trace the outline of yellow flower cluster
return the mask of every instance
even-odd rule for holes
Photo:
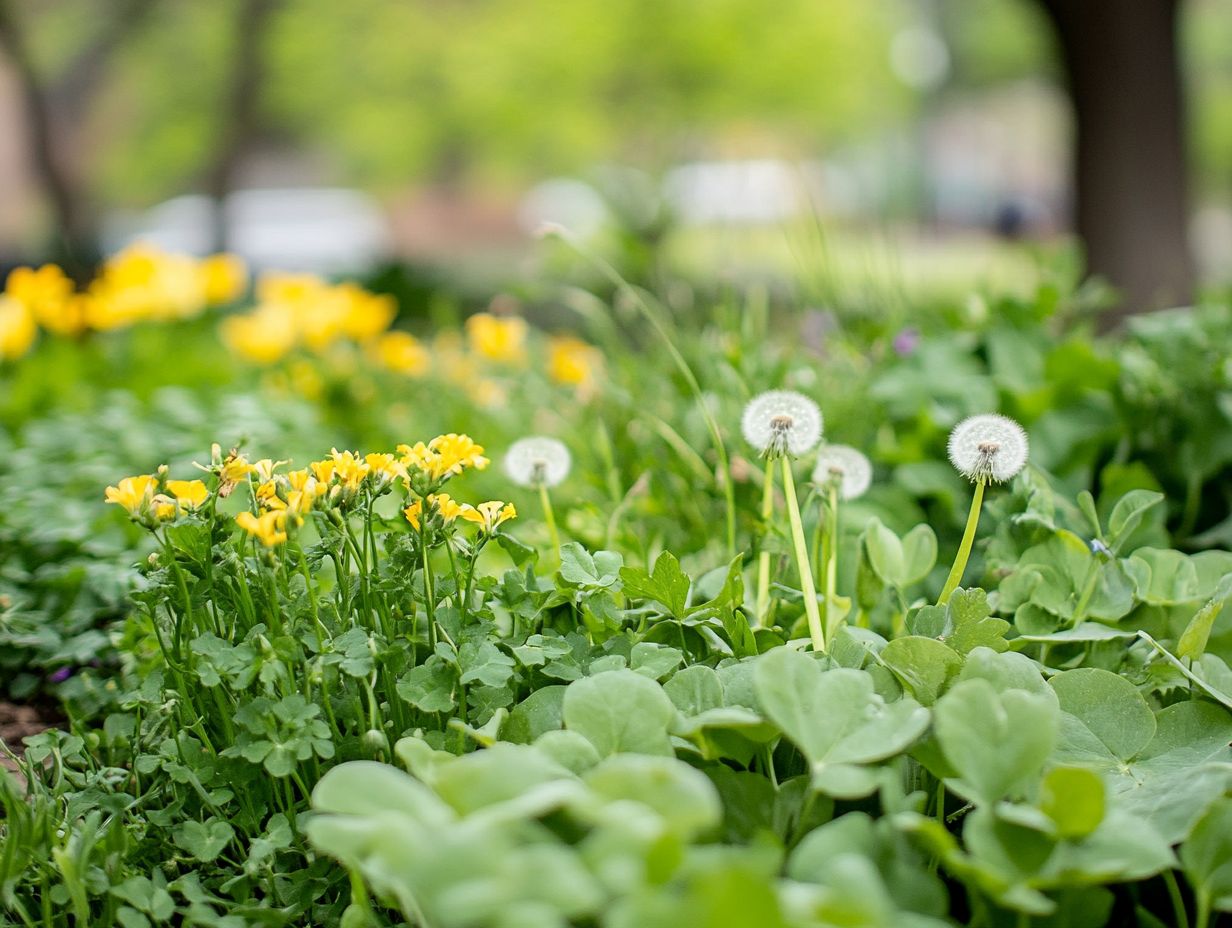
[[[400,445],[397,454],[380,452],[363,455],[332,449],[330,455],[301,469],[279,472],[288,461],[263,459],[251,462],[235,449],[225,455],[219,445],[212,446],[210,464],[196,466],[217,480],[217,498],[226,498],[240,483],[251,482],[255,511],[239,512],[234,521],[244,532],[270,548],[283,544],[311,511],[343,511],[357,498],[371,499],[390,490],[399,480],[416,499],[402,511],[410,525],[418,531],[425,504],[446,526],[459,518],[479,525],[483,533],[491,536],[499,525],[517,515],[513,505],[491,500],[476,506],[458,502],[438,489],[450,478],[470,468],[482,469],[489,463],[481,447],[468,436],[452,433],[412,446]],[[201,510],[212,494],[203,480],[169,480],[164,466],[158,473],[127,477],[105,490],[106,502],[120,505],[134,520],[152,529],[187,512]]]
[[[61,268],[51,263],[38,268],[20,267],[9,273],[0,303],[0,357],[15,358],[30,348],[38,327],[58,335],[75,336],[89,330],[112,330],[145,321],[163,321],[187,318],[198,314],[207,307],[235,300],[247,286],[247,276],[243,263],[236,257],[223,254],[201,259],[166,252],[149,245],[138,244],[123,250],[105,262],[95,280],[80,293]]]
[[[555,336],[549,339],[547,371],[550,379],[557,383],[574,387],[579,394],[588,395],[595,390],[602,367],[602,356],[594,346],[574,336]]]
[[[433,438],[427,445],[420,441],[413,446],[402,444],[397,447],[401,464],[406,468],[413,468],[433,481],[440,482],[458,474],[468,468],[483,470],[490,462],[483,454],[484,449],[465,434],[450,433]]]
[[[208,489],[202,480],[162,480],[160,475],[145,474],[121,479],[117,485],[106,487],[105,502],[120,505],[134,520],[152,528],[163,522],[169,521],[184,513],[199,509],[209,497]]]
[[[260,364],[274,364],[299,346],[318,353],[341,341],[381,345],[380,339],[396,315],[396,302],[392,296],[371,293],[352,283],[331,284],[319,277],[307,274],[271,274],[262,277],[257,290],[257,304],[251,312],[225,319],[220,328],[221,337],[230,350],[245,360]]]

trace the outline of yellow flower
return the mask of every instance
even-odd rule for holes
[[[460,505],[447,494],[431,494],[426,497],[426,502],[441,518],[445,524],[452,523],[458,516],[463,514],[464,505]],[[418,531],[423,508],[423,501],[418,499],[403,510],[403,514],[414,529]]]
[[[464,434],[450,433],[433,438],[426,446],[422,441],[413,446],[399,445],[397,450],[401,456],[401,463],[408,467],[414,467],[434,480],[442,480],[460,473],[467,468],[484,469],[490,461],[482,455],[484,449]]]
[[[273,364],[285,357],[296,345],[298,338],[297,327],[292,313],[284,307],[262,307],[250,314],[231,316],[223,320],[219,327],[219,334],[229,350],[243,360],[265,365]]]
[[[346,300],[346,310],[342,320],[342,328],[345,334],[356,341],[368,341],[383,333],[393,321],[397,314],[397,301],[389,294],[373,294],[352,283],[342,283],[334,290]]]
[[[274,471],[280,466],[290,462],[283,460],[275,461],[271,459],[261,459],[252,464],[250,467],[251,472],[255,474],[260,482],[264,482],[271,481],[274,477]]]
[[[411,334],[403,331],[392,331],[384,334],[376,343],[373,349],[373,353],[377,362],[392,372],[415,378],[423,377],[429,373],[431,365],[431,357],[426,347]]]
[[[428,501],[433,504],[445,523],[452,523],[462,512],[463,507],[454,500],[447,494],[436,494],[428,497]]]
[[[157,494],[152,499],[152,512],[155,519],[159,521],[165,521],[173,519],[176,515],[178,511],[178,505],[168,497],[162,494]]]
[[[31,347],[37,336],[37,326],[33,315],[25,304],[9,296],[0,294],[0,360],[14,360],[24,355]]]
[[[219,497],[226,498],[234,489],[253,469],[244,456],[237,451],[233,449],[222,462],[219,466],[219,476],[220,480]]]
[[[335,464],[334,472],[346,492],[356,492],[370,470],[369,465],[350,451],[340,452],[336,449],[331,449],[331,456]]]
[[[465,323],[468,341],[473,352],[489,360],[504,363],[511,363],[523,360],[525,356],[525,345],[528,329],[525,319],[515,316],[498,317],[489,313],[478,313],[468,318]]]
[[[150,244],[138,243],[123,250],[105,262],[101,272],[91,286],[91,292],[108,305],[111,321],[121,324],[144,319],[159,320],[186,318],[198,314],[206,305],[201,274],[196,259],[187,256],[168,253]]]
[[[201,279],[200,283],[205,303],[209,305],[218,305],[233,302],[242,295],[247,285],[247,270],[242,259],[235,255],[223,253],[210,256],[200,261],[198,267]]]
[[[250,535],[258,538],[265,547],[273,547],[287,541],[288,537],[286,530],[286,513],[278,510],[271,510],[258,517],[247,511],[239,513],[236,517],[236,523]]]
[[[572,336],[557,336],[551,338],[549,342],[548,375],[554,382],[575,387],[582,391],[587,390],[593,386],[601,365],[601,356],[596,348],[584,341]]]
[[[257,485],[255,494],[258,505],[261,509],[275,509],[280,510],[286,508],[286,502],[278,496],[278,486],[272,478]]]
[[[477,507],[466,504],[461,505],[459,514],[463,519],[480,525],[483,533],[492,534],[499,525],[508,520],[516,517],[517,513],[513,504],[494,500],[482,503]]]
[[[205,502],[209,495],[208,490],[204,482],[200,480],[168,480],[166,484],[167,488],[183,508],[194,510],[198,508]]]
[[[121,505],[133,518],[139,518],[148,508],[152,502],[157,483],[157,477],[148,474],[121,479],[116,486],[108,486],[105,491],[105,502]]]
[[[383,486],[391,483],[395,480],[406,476],[406,468],[391,453],[370,453],[365,456],[365,463],[369,471],[376,479],[377,483]]]
[[[14,269],[9,275],[6,282],[5,293],[22,304],[42,327],[63,334],[76,334],[80,329],[71,325],[64,311],[74,296],[74,287],[72,282],[56,264],[46,264],[39,268],[21,267]]]
[[[326,459],[316,462],[312,462],[309,466],[313,476],[323,487],[331,483],[335,474],[336,465],[336,461],[332,459]]]

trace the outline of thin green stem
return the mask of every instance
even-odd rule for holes
[[[979,519],[986,482],[982,479],[976,482],[973,498],[963,537],[953,565],[937,602],[938,605],[945,605],[960,583],[968,561],[973,544]]]
[[[540,481],[538,489],[541,505],[543,510],[544,518],[552,544],[557,564],[561,560],[561,546],[553,510],[546,484]]]
[[[836,481],[831,481],[828,494],[828,518],[826,558],[824,589],[825,626],[827,636],[832,637],[835,632],[834,603],[837,578],[838,514],[838,490]]]
[[[1166,870],[1162,875],[1170,898],[1174,913],[1174,923],[1177,928],[1190,928],[1190,923],[1186,907],[1173,870]]]
[[[784,455],[781,459],[787,512],[789,516],[794,551],[800,577],[806,615],[814,650],[820,652],[825,652],[825,633],[820,614],[812,571],[809,559],[795,487],[790,458]]]
[[[774,458],[767,458],[766,462],[761,511],[763,530],[761,548],[758,558],[757,593],[754,620],[754,627],[759,627],[764,623],[769,607],[769,580],[771,556],[766,544],[769,536],[773,509]]]

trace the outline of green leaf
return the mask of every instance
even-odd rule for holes
[[[724,693],[722,684],[718,674],[708,666],[698,664],[683,669],[672,676],[663,686],[665,692],[679,711],[686,716],[696,716],[708,710],[722,707],[724,703]]]
[[[617,670],[598,674],[570,684],[564,697],[563,716],[565,727],[586,737],[602,756],[623,752],[670,755],[672,751],[667,729],[677,713],[674,706],[659,684],[631,670]]]
[[[717,790],[704,773],[673,757],[660,757],[630,754],[608,757],[583,775],[583,780],[599,797],[612,802],[632,801],[647,805],[657,813],[674,833],[687,838],[707,830],[718,824],[722,815],[722,807]]]
[[[1232,911],[1232,799],[1223,798],[1212,804],[1195,825],[1189,837],[1181,847],[1180,858],[1186,876],[1197,893],[1209,900],[1214,909],[1220,911]]]
[[[234,836],[234,830],[229,823],[210,817],[205,823],[192,820],[186,821],[176,828],[173,834],[173,839],[176,845],[184,850],[197,860],[208,863],[216,859],[222,852]]]
[[[908,697],[888,704],[875,693],[873,678],[864,671],[844,668],[823,672],[816,658],[788,648],[778,648],[760,657],[755,663],[754,682],[757,696],[767,716],[800,748],[817,772],[821,765],[874,763],[905,751],[928,727],[929,711]]]
[[[1232,573],[1222,576],[1211,599],[1196,612],[1179,639],[1176,650],[1178,658],[1194,660],[1200,658],[1205,652],[1213,626],[1228,598],[1232,596]]]
[[[627,595],[653,600],[663,605],[670,615],[679,618],[684,616],[691,580],[683,573],[675,556],[667,551],[663,551],[656,560],[651,575],[641,568],[621,567],[620,574]]]
[[[684,659],[683,653],[676,648],[652,642],[639,642],[632,647],[629,660],[629,668],[653,680],[659,680],[674,670]]]
[[[502,738],[511,742],[528,744],[534,742],[542,733],[562,728],[563,701],[566,687],[562,685],[550,685],[534,691],[525,699],[513,708],[507,722],[502,730]]]
[[[1103,821],[1106,799],[1103,781],[1098,774],[1086,768],[1061,766],[1052,769],[1045,775],[1040,788],[1039,807],[1054,823],[1058,836],[1065,838],[1083,838],[1092,833]]]
[[[906,533],[902,539],[902,548],[904,569],[902,585],[908,586],[924,580],[932,570],[936,563],[938,548],[937,538],[932,528],[926,524],[918,524]]]
[[[948,761],[959,774],[959,779],[952,782],[956,791],[977,802],[990,803],[1021,793],[1036,780],[1056,741],[1059,711],[1054,700],[1037,693],[1014,689],[999,693],[988,680],[976,678],[958,681],[938,702],[933,711],[936,736]]]
[[[906,564],[903,545],[898,536],[874,516],[864,529],[864,544],[871,565],[877,576],[887,585],[899,587],[903,586],[906,573]]]
[[[1156,727],[1155,718],[1149,706],[1133,684],[1119,675],[1098,668],[1082,668],[1057,674],[1049,681],[1066,716],[1062,721],[1059,751],[1070,760],[1079,760],[1086,752],[1103,750],[1114,758],[1124,761],[1134,757],[1154,738]]]
[[[457,703],[454,696],[455,674],[439,655],[431,655],[425,663],[413,668],[404,675],[395,686],[398,695],[404,700],[424,712],[451,712]]]
[[[941,641],[920,636],[908,636],[891,640],[880,653],[881,661],[889,668],[916,700],[927,707],[936,702],[941,692],[961,669],[963,661],[962,657]]]
[[[618,552],[598,551],[593,556],[577,542],[569,542],[561,546],[561,566],[558,574],[567,584],[587,589],[619,589],[620,580],[619,575],[622,559]]]
[[[1108,545],[1115,553],[1138,525],[1146,513],[1165,499],[1163,494],[1148,490],[1136,489],[1130,491],[1120,498],[1113,509],[1108,521]]]

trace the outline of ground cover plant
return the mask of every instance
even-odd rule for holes
[[[462,328],[396,338],[383,363],[371,352],[397,328],[313,342],[312,307],[323,300],[336,335],[351,307],[379,305],[320,281],[278,279],[231,314],[42,342],[4,370],[11,383],[51,385],[63,350],[112,366],[138,340],[162,331],[219,359],[273,327],[286,347],[165,393],[8,406],[0,535],[4,544],[0,655],[12,693],[54,692],[70,715],[66,727],[26,739],[17,774],[0,778],[0,921],[21,925],[730,925],[1209,925],[1232,905],[1228,876],[1232,719],[1232,554],[1224,551],[1227,311],[1213,306],[1138,325],[1119,343],[1091,340],[1077,301],[1044,289],[1032,299],[976,303],[915,330],[833,317],[823,339],[804,349],[776,337],[771,307],[755,295],[721,303],[699,335],[613,271],[611,309],[574,291],[560,296],[586,338],[568,346],[508,311],[481,312]]]

